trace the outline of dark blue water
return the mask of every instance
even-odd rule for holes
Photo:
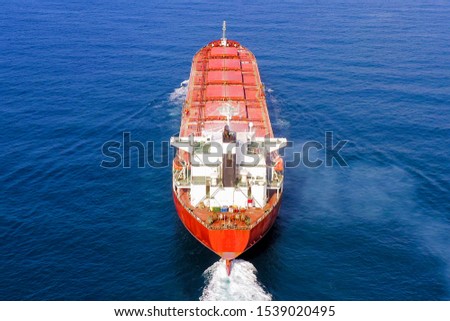
[[[450,296],[450,184],[449,165],[450,127],[450,5],[449,1],[373,2],[287,1],[251,3],[240,1],[212,5],[205,1],[118,1],[2,1],[0,13],[0,105],[1,109],[0,230],[0,300],[183,300],[214,299],[333,300],[448,300]],[[326,130],[334,132],[334,139],[350,140],[341,152],[349,167],[288,168],[280,218],[268,235],[237,262],[231,279],[225,278],[223,263],[189,235],[178,219],[171,198],[171,168],[137,168],[136,150],[132,155],[132,168],[101,169],[101,147],[107,140],[122,140],[122,132],[130,132],[133,140],[162,142],[178,131],[183,91],[178,85],[189,77],[191,59],[197,50],[210,41],[220,37],[222,19],[228,20],[228,37],[239,41],[255,53],[266,90],[275,134],[293,140],[296,148],[285,151],[288,158],[308,140],[324,142]],[[324,158],[323,150],[315,156]]]

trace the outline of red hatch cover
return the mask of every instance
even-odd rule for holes
[[[208,85],[206,91],[206,99],[210,100],[217,99],[244,99],[244,90],[242,85]]]
[[[209,69],[225,69],[223,68],[230,69],[240,69],[240,60],[238,59],[209,59],[208,61],[208,65]]]
[[[213,47],[211,50],[211,55],[214,56],[237,56],[237,48],[233,47]]]
[[[207,82],[210,83],[221,83],[225,82],[230,83],[238,83],[236,84],[242,83],[242,75],[240,71],[228,70],[225,70],[221,71],[209,71],[207,77]]]

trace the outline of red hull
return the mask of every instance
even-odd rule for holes
[[[234,259],[247,250],[262,238],[270,229],[273,225],[277,217],[281,201],[275,205],[270,213],[255,226],[251,229],[208,229],[189,212],[186,209],[181,203],[177,196],[173,193],[174,202],[179,216],[184,225],[195,238],[208,248],[223,258],[229,260]]]

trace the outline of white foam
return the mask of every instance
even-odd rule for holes
[[[272,300],[272,295],[264,290],[263,286],[259,282],[256,275],[257,271],[253,264],[249,262],[240,259],[234,260],[230,276],[227,276],[225,260],[222,259],[205,270],[203,274],[205,278],[205,286],[201,297],[200,298],[201,301],[232,301],[236,300],[243,301],[268,301]]]
[[[177,88],[170,94],[169,98],[170,102],[177,104],[182,104],[186,98],[187,92],[188,92],[188,88],[189,80],[183,80],[185,81],[181,82],[180,87]]]
[[[288,120],[277,117],[276,117],[274,122],[273,123],[277,128],[286,129],[290,127],[291,125],[289,121]]]
[[[188,89],[189,80],[184,80],[177,89],[176,87],[169,96],[169,105],[167,109],[169,113],[169,115],[173,118],[177,117],[178,118],[180,117],[181,109],[185,100],[187,95]],[[169,122],[172,124],[178,124],[178,122]]]
[[[272,123],[275,126],[282,129],[289,128],[291,125],[289,120],[284,117],[282,104],[277,99],[273,89],[266,87],[265,91],[267,93],[266,97],[270,105],[269,109],[269,113],[271,117]]]

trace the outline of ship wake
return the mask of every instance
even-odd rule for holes
[[[272,116],[273,118],[272,122],[276,129],[282,129],[289,128],[291,125],[289,119],[284,114],[285,111],[283,102],[280,102],[276,96],[273,89],[266,87],[265,90],[267,100],[271,109]]]
[[[254,265],[249,262],[240,259],[234,260],[230,276],[227,276],[225,260],[222,259],[205,270],[203,274],[205,278],[205,286],[202,294],[200,298],[201,301],[232,301],[236,300],[243,301],[268,301],[272,300],[272,295],[266,291],[258,280],[256,275],[257,271]]]
[[[170,93],[169,100],[170,102],[175,104],[182,105],[186,97],[188,90],[188,88],[189,80],[184,80],[180,85],[179,87],[174,89],[171,94]]]

